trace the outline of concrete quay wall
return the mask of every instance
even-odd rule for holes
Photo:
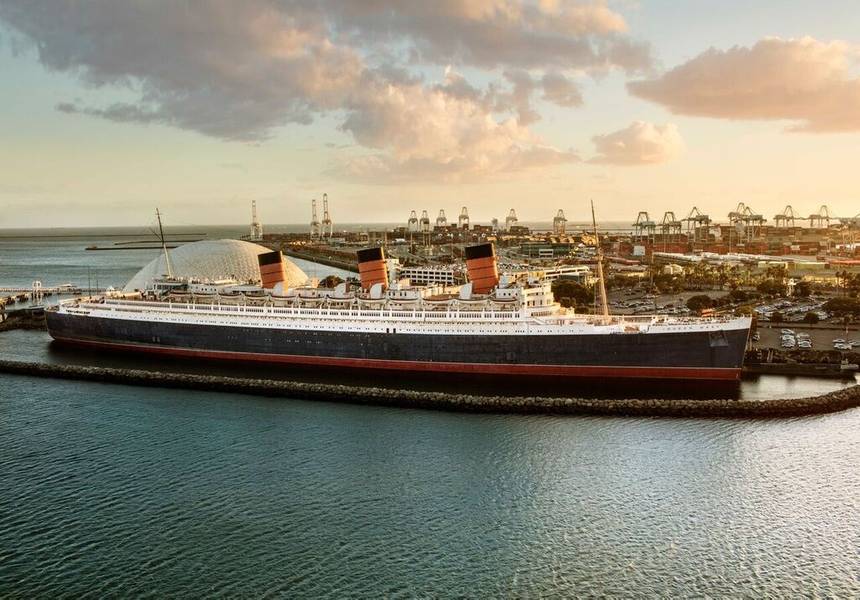
[[[60,365],[0,360],[0,373],[155,387],[225,392],[392,407],[428,409],[467,412],[533,414],[571,414],[676,417],[763,418],[790,417],[835,412],[860,406],[860,384],[818,396],[795,399],[777,399],[758,401],[723,399],[701,400],[653,399],[586,399],[578,398],[485,396],[326,384],[145,371],[141,370],[69,365]]]

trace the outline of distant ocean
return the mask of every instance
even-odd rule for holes
[[[90,246],[114,246],[118,242],[124,243],[137,240],[153,241],[157,239],[151,231],[141,228],[107,228],[73,229],[52,228],[48,229],[0,229],[0,287],[21,286],[29,287],[34,280],[40,280],[45,287],[69,283],[92,288],[123,287],[139,269],[158,256],[160,249],[91,251],[85,249]],[[247,227],[231,226],[167,228],[166,238],[176,237],[180,239],[208,239],[237,238],[248,233]],[[347,275],[345,271],[297,259],[291,259],[311,277],[323,277],[328,274]],[[270,232],[301,231],[298,227],[283,226],[282,228],[271,228]]]

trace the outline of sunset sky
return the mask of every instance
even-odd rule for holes
[[[335,222],[405,222],[410,210],[455,213],[466,204],[474,221],[489,221],[515,207],[521,220],[549,220],[560,207],[572,220],[584,220],[592,197],[603,220],[634,220],[638,210],[686,215],[693,205],[721,220],[741,200],[770,219],[788,203],[805,216],[827,203],[839,217],[860,213],[860,4],[856,0],[782,1],[699,0],[537,1],[242,0],[0,0],[0,227],[115,225],[145,225],[158,205],[172,224],[245,223],[251,199],[256,199],[264,223],[303,223],[310,219],[310,199],[328,192]]]

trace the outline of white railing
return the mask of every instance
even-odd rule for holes
[[[207,313],[237,315],[262,315],[274,317],[282,317],[352,319],[418,321],[486,321],[515,320],[522,317],[519,311],[486,311],[430,310],[376,309],[297,308],[287,307],[235,305],[227,304],[203,304],[179,302],[135,301],[107,299],[99,303],[84,302],[68,303],[63,306],[73,306],[86,307],[92,310],[102,310],[132,312],[148,311],[170,313]]]
[[[328,307],[306,308],[223,304],[203,304],[187,302],[164,302],[136,300],[110,299],[94,302],[85,299],[61,303],[66,308],[78,307],[94,310],[135,313],[148,312],[164,314],[207,314],[229,316],[263,316],[271,318],[290,318],[307,319],[385,321],[464,324],[462,323],[481,323],[518,322],[551,327],[579,325],[617,327],[632,326],[678,326],[728,323],[739,318],[726,316],[691,317],[632,315],[617,315],[606,318],[600,315],[568,315],[530,316],[523,311],[462,310],[384,309],[340,309]]]

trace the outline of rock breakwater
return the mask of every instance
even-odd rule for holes
[[[383,388],[160,372],[140,370],[72,365],[64,365],[0,360],[0,373],[59,378],[131,385],[239,393],[256,395],[393,407],[430,409],[451,411],[530,414],[578,414],[632,416],[748,418],[777,418],[835,412],[860,406],[860,386],[856,385],[819,396],[795,399],[774,399],[757,401],[726,399],[700,400],[656,399],[593,399],[585,398],[484,396]]]

